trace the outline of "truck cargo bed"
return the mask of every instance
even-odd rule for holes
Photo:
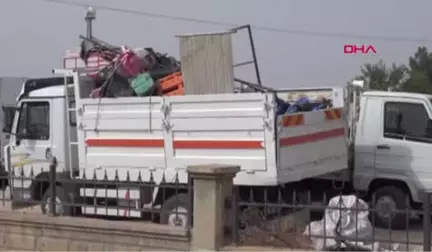
[[[161,179],[161,173],[174,174],[180,170],[180,180],[187,180],[186,167],[190,165],[214,163],[240,165],[242,170],[235,179],[235,184],[256,185],[273,185],[290,182],[346,168],[346,149],[344,137],[344,125],[340,109],[275,116],[275,94],[247,93],[237,94],[196,95],[164,97],[136,97],[92,99],[88,98],[78,99],[76,103],[81,112],[77,119],[81,129],[78,133],[80,167],[85,167],[85,176],[91,176],[95,173],[100,179],[107,175],[109,180],[116,176],[126,176],[121,170],[128,169],[131,180],[137,178],[139,173],[152,173],[156,180]]]
[[[332,108],[332,109],[279,116],[278,120],[280,125],[280,129],[278,133],[279,144],[278,149],[279,156],[278,171],[278,181],[296,181],[346,169],[348,163],[347,158],[348,150],[346,142],[345,123],[342,116],[343,110],[340,108]]]

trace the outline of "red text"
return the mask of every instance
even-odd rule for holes
[[[366,54],[370,54],[368,53],[376,54],[377,52],[375,48],[371,45],[344,45],[344,54],[359,54],[357,53]]]

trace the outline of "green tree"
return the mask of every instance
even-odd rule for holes
[[[370,89],[377,90],[389,90],[432,94],[432,53],[429,53],[426,47],[418,47],[414,55],[408,59],[408,66],[402,65],[397,65],[394,63],[389,67],[381,60],[374,64],[366,64],[361,67],[361,75],[357,76],[356,79],[363,79],[368,84]]]
[[[413,56],[409,58],[409,62],[410,78],[405,82],[403,87],[403,91],[410,92],[427,93],[432,94],[432,54],[428,52],[427,47],[418,47],[416,52]]]
[[[408,70],[404,65],[400,65],[392,64],[389,68],[381,59],[378,63],[372,64],[368,63],[363,65],[361,68],[361,74],[354,79],[361,79],[366,82],[370,89],[377,90],[384,90],[386,91],[390,89],[395,90],[399,89],[404,83],[405,79],[407,78]]]
[[[410,77],[403,85],[402,89],[399,90],[401,91],[408,92],[421,93],[432,94],[432,86],[428,77],[424,72],[418,71],[411,71],[410,73]]]

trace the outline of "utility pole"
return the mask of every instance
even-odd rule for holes
[[[91,39],[92,37],[92,23],[96,18],[96,12],[94,8],[90,6],[87,10],[86,13],[85,17],[87,33],[87,38]]]

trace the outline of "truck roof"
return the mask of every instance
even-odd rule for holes
[[[407,98],[426,99],[432,99],[432,95],[416,93],[402,92],[397,92],[391,91],[393,92],[385,91],[368,91],[363,93],[363,96],[371,96],[390,97]]]
[[[32,91],[28,93],[28,97],[34,98],[43,97],[64,97],[64,87],[62,86],[50,86],[52,87],[47,87],[35,90]]]
[[[64,81],[65,81],[64,77],[51,77],[47,78],[28,79],[24,81],[21,92],[18,98],[18,100],[26,96],[31,97],[60,97],[64,96]],[[72,76],[67,78],[68,83],[73,83]]]

